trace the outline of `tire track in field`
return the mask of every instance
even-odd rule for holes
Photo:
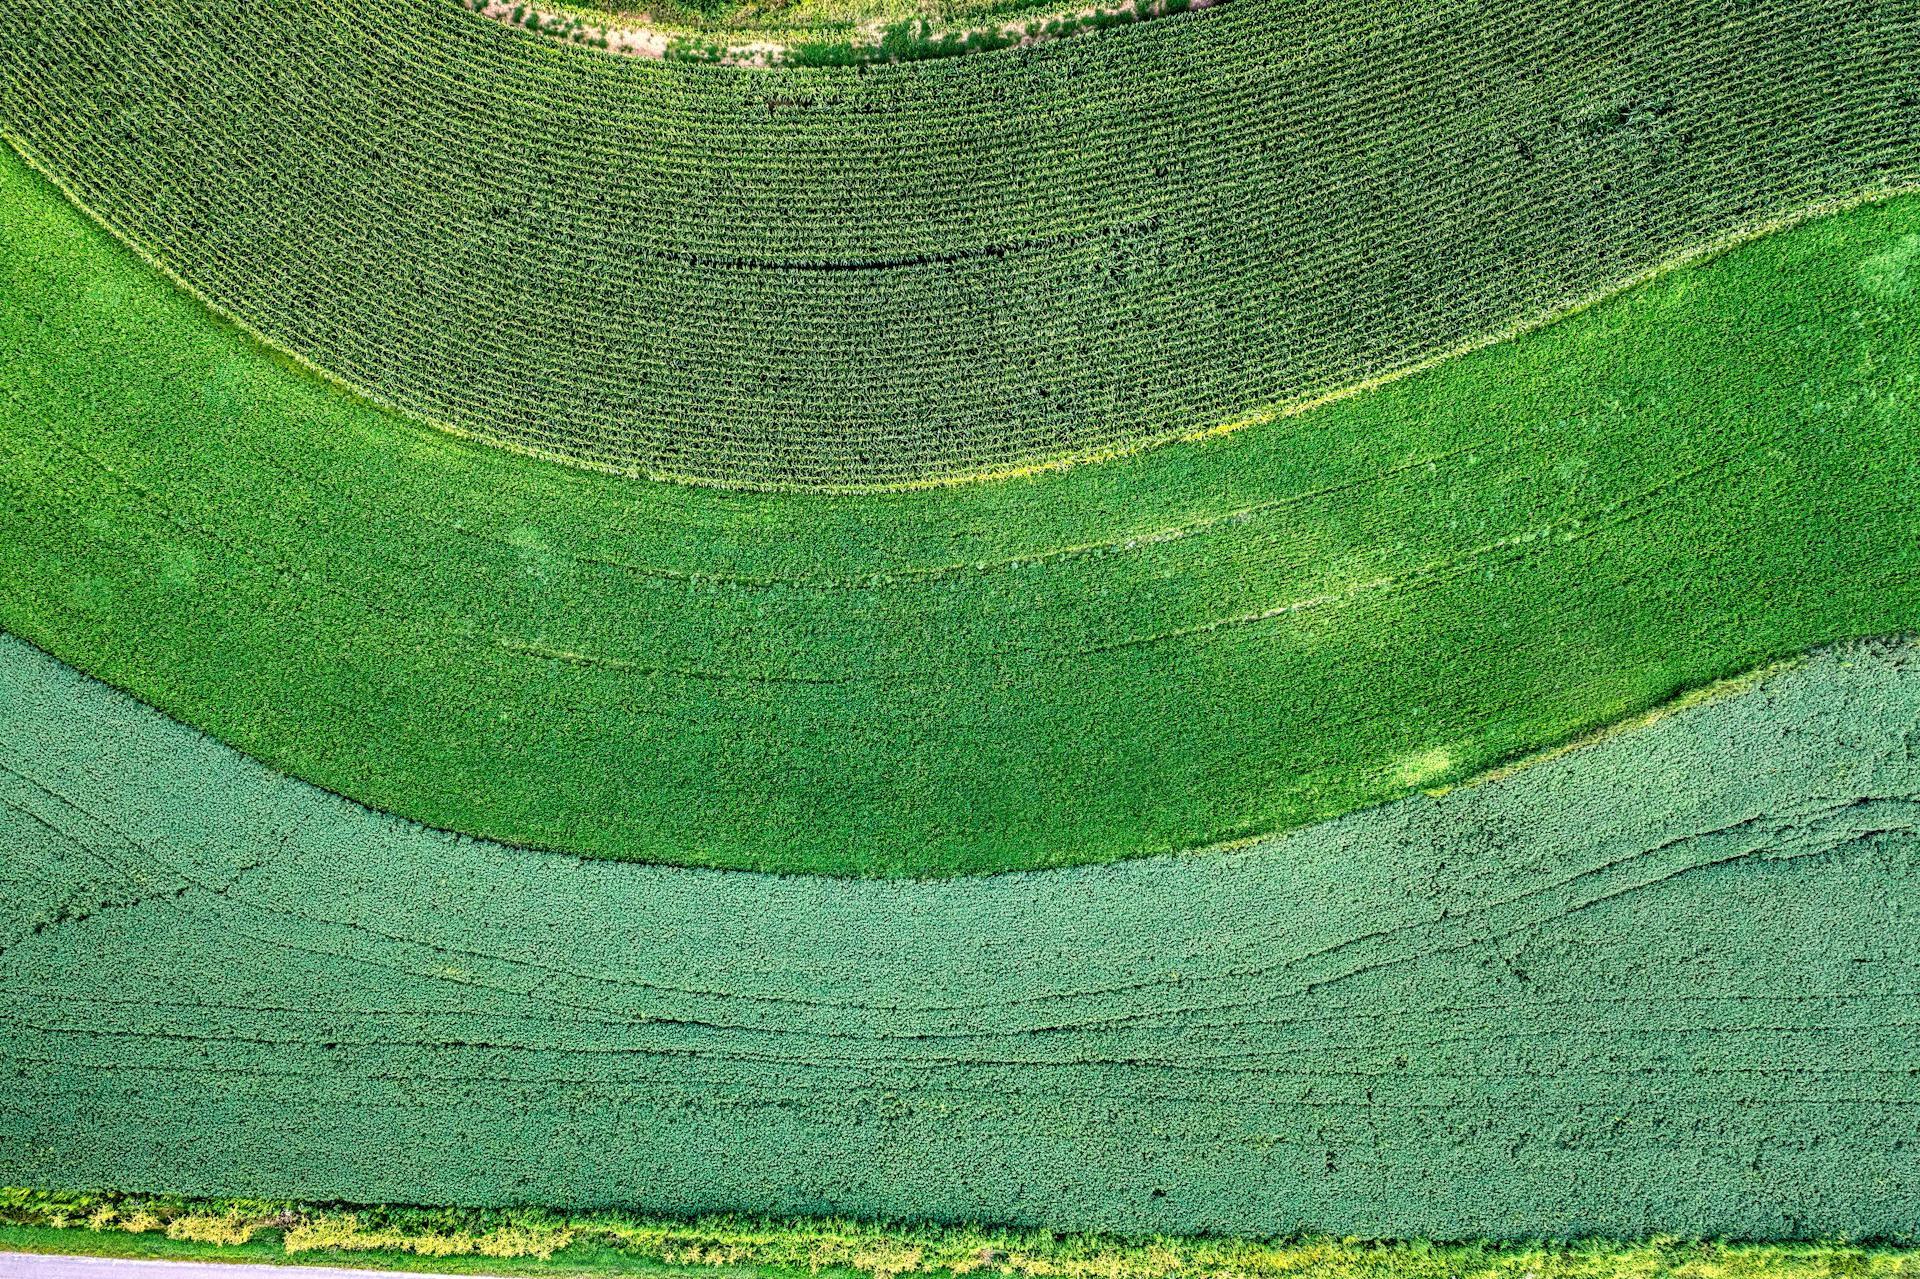
[[[1068,1004],[1118,996],[1133,998],[1174,984],[1186,991],[1220,982],[1239,982],[1303,968],[1329,970],[1302,976],[1297,994],[1317,990],[1388,965],[1414,962],[1447,949],[1467,948],[1547,926],[1567,915],[1684,875],[1762,855],[1780,859],[1823,855],[1864,835],[1913,833],[1920,814],[1907,810],[1905,818],[1863,831],[1842,821],[1847,814],[1888,801],[1865,797],[1831,804],[1792,820],[1752,817],[1675,837],[1654,848],[1636,850],[1537,888],[1441,916],[1455,927],[1554,894],[1569,899],[1551,911],[1492,926],[1434,950],[1392,953],[1392,944],[1403,935],[1431,930],[1438,920],[1424,919],[1360,934],[1319,949],[1272,959],[1265,963],[1101,987],[1087,987],[1005,999],[932,1005],[818,1000],[775,994],[739,994],[719,989],[665,988],[625,975],[534,963],[531,967],[565,978],[668,997],[690,997],[722,1005],[732,1002],[769,1003],[845,1014],[904,1013],[917,1015],[972,1014],[988,1006],[1002,1010],[1033,1005]],[[187,882],[239,911],[353,931],[380,943],[429,949],[436,955],[499,962],[511,968],[529,965],[526,959],[494,951],[427,943],[350,920],[315,916],[273,900],[251,900],[236,892],[240,875],[225,889],[187,878]],[[1009,1032],[921,1027],[904,1036],[839,1034],[789,1027],[650,1014],[635,1019],[636,1010],[572,1003],[576,1013],[627,1014],[627,1024],[668,1024],[718,1030],[760,1030],[778,1034],[838,1038],[967,1039]],[[1122,1023],[1175,1013],[1234,1011],[1245,1002],[1203,1005],[1188,1003],[1085,1022],[1052,1022],[1016,1027],[1015,1033],[1029,1034],[1113,1028]],[[1747,847],[1716,856],[1693,855],[1620,884],[1606,882],[1625,870],[1640,871],[1648,859],[1672,852],[1692,853],[1722,836],[1756,827],[1761,830]],[[428,972],[344,951],[311,949],[225,919],[222,925],[256,942],[428,977]],[[1342,967],[1349,952],[1384,950],[1386,956]],[[1603,880],[1603,888],[1584,894],[1573,893],[1574,885],[1592,879]],[[458,984],[489,986],[467,975]]]
[[[524,465],[393,422],[273,368],[233,333],[154,347],[119,340],[212,321],[115,250],[52,190],[14,166],[7,213],[23,240],[73,246],[73,270],[40,267],[26,305],[70,316],[73,351],[23,332],[18,391],[52,427],[6,446],[15,571],[7,609],[20,632],[292,773],[443,827],[612,856],[854,871],[967,870],[1182,849],[1271,832],[1471,770],[1734,669],[1833,636],[1907,626],[1896,554],[1848,556],[1828,527],[1903,528],[1899,490],[1860,476],[1850,459],[1874,451],[1897,477],[1907,441],[1893,413],[1905,316],[1863,300],[1856,264],[1912,221],[1907,203],[1818,224],[1494,354],[1493,398],[1448,411],[1451,371],[1352,408],[1337,431],[1277,432],[1039,484],[885,500],[723,498]],[[1004,574],[934,577],[898,591],[745,590],[578,565],[680,559],[694,528],[729,572],[856,581],[870,568],[1000,562]],[[1335,493],[1276,514],[1028,571],[1011,567],[1029,543],[1081,546],[1110,529],[1176,528],[1306,491]],[[79,390],[122,349],[130,366],[213,371],[150,379],[185,391],[166,413]],[[1387,582],[1352,606],[1254,625],[1266,609],[1357,583]],[[1234,632],[1088,661],[1087,647],[1239,621]],[[1737,459],[1677,497],[1656,487],[1698,458]],[[1652,487],[1641,513],[1608,525],[1572,521]],[[286,489],[287,465],[253,465],[277,450],[305,461],[316,482]],[[1785,429],[1792,446],[1749,467],[1737,458]],[[1725,568],[1689,548],[1746,535]],[[1807,554],[1767,562],[1794,527]],[[1726,363],[1741,341],[1781,357]],[[1543,414],[1503,389],[1535,385]],[[580,663],[609,657],[627,669],[599,674]],[[177,510],[154,506],[179,478]],[[806,515],[839,511],[799,537]]]
[[[1640,848],[1527,891],[1441,916],[1456,928],[1478,916],[1503,913],[1553,893],[1570,899],[1550,912],[1491,927],[1448,946],[1472,946],[1548,925],[1564,915],[1708,866],[1729,864],[1751,856],[1798,857],[1819,855],[1863,834],[1841,819],[1859,811],[1892,805],[1904,818],[1869,830],[1867,834],[1910,833],[1916,824],[1911,803],[1868,796],[1832,803],[1811,811],[1779,817],[1748,816],[1715,828],[1678,835],[1653,848]],[[1358,976],[1379,966],[1415,961],[1434,951],[1390,953],[1397,937],[1432,928],[1436,920],[1420,919],[1391,928],[1362,933],[1317,950],[1282,956],[1261,964],[1104,987],[1088,987],[993,1001],[999,1009],[1141,995],[1176,983],[1185,991],[1223,981],[1242,981],[1311,966],[1333,970],[1300,978],[1309,990]],[[669,997],[691,997],[716,1003],[762,1002],[847,1013],[971,1014],[986,1006],[978,1001],[934,1005],[813,1000],[778,994],[738,994],[718,989],[665,988],[627,976],[537,963],[535,968],[566,978]],[[500,962],[511,968],[527,964],[526,959],[493,951],[421,942],[356,921],[312,915],[279,901],[250,899],[235,892],[247,870],[240,871],[227,886],[208,885],[176,871],[185,882],[238,909],[363,934],[375,942],[430,949],[435,955]],[[376,962],[421,975],[415,970],[338,950],[304,948],[270,933],[249,932],[235,920],[225,925],[257,942],[365,964]],[[1116,1025],[1157,1015],[1137,1011],[1088,1023],[1048,1023],[1021,1027],[1022,1033],[1050,1033]],[[650,1015],[646,1020],[729,1030],[767,1029],[746,1023]],[[1758,835],[1736,851],[1707,857],[1701,846],[1722,842],[1719,837],[1756,828]],[[1625,870],[1641,871],[1648,859],[1680,851],[1677,863],[1620,884],[1607,882]],[[922,1028],[907,1036],[916,1039],[961,1039],[998,1032]],[[1348,952],[1384,950],[1389,954],[1356,966],[1338,967]],[[41,792],[95,821],[101,818],[44,785]],[[1587,880],[1602,880],[1602,888],[1581,896],[1573,887]],[[151,852],[117,829],[114,834],[145,857]],[[619,1009],[576,1004],[577,1012],[618,1013]],[[1245,1005],[1233,1002],[1209,1006],[1208,1011],[1230,1011]],[[821,1032],[776,1027],[781,1034],[815,1034]],[[1801,845],[1796,851],[1765,851],[1783,846]],[[1189,1001],[1174,1010],[1192,1012],[1196,1006]],[[468,976],[461,983],[486,985]]]
[[[1761,1232],[1793,1218],[1836,1232],[1886,1228],[1911,1203],[1912,1078],[1920,1074],[1920,947],[1900,922],[1920,905],[1920,654],[1905,644],[1844,645],[1758,683],[1478,785],[1400,802],[1235,851],[957,881],[846,881],[665,868],[524,852],[418,828],[276,776],[10,639],[0,640],[0,927],[16,940],[0,956],[0,1172],[21,1181],[144,1184],[374,1200],[587,1202],[1069,1221],[1141,1228],[1285,1229],[1300,1223],[1366,1233]],[[55,897],[80,906],[18,937]],[[1776,1196],[1749,1193],[1756,1165]]]

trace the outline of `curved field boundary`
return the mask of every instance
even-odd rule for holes
[[[748,66],[869,66],[1020,48],[1107,30],[1113,27],[1215,7],[1225,0],[1139,0],[1135,3],[1063,9],[1042,0],[1015,15],[981,16],[969,24],[959,12],[949,15],[937,26],[922,13],[846,21],[823,31],[782,24],[734,26],[724,20],[697,27],[660,25],[497,0],[456,0],[467,9],[497,22],[578,46],[620,56]]]
[[[15,161],[0,166],[0,341],[0,394],[19,410],[0,421],[0,625],[287,772],[428,824],[524,845],[643,860],[851,874],[952,873],[1104,860],[1249,838],[1453,779],[1627,715],[1693,686],[1835,637],[1920,627],[1914,370],[1920,366],[1920,201],[1903,199],[1802,225],[1536,333],[1275,427],[1016,484],[847,499],[642,486],[464,444],[355,402],[272,359],[141,266]]]
[[[0,642],[0,836],[9,850],[0,921],[0,1175],[5,1181],[331,1200],[810,1213],[1154,1231],[1413,1237],[1623,1235],[1888,1237],[1913,1233],[1920,1059],[1920,655],[1904,644],[1861,644],[1496,780],[1363,813],[1238,852],[954,881],[844,881],[591,862],[485,845],[380,816],[281,777],[11,639]]]
[[[248,6],[229,0],[124,0],[78,7],[34,0],[0,34],[0,126],[111,227],[228,313],[366,395],[480,439],[627,473],[748,487],[877,488],[1003,474],[1115,453],[1282,411],[1584,299],[1688,248],[1841,195],[1920,180],[1920,16],[1902,0],[1721,1],[1400,5],[1267,0],[1022,51],[864,71],[670,67],[559,46],[436,0],[368,0],[349,15],[327,0]]]

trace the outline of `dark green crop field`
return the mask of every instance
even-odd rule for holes
[[[0,839],[9,851],[0,909],[0,1181],[305,1199],[805,1214],[1273,1236],[1308,1230],[1367,1237],[1641,1235],[1912,1237],[1920,1193],[1915,913],[1920,910],[1920,657],[1908,645],[1858,645],[1495,780],[1358,814],[1241,851],[940,882],[784,877],[577,859],[510,849],[422,829],[282,778],[14,640],[0,640]]]
[[[465,443],[354,401],[268,355],[145,268],[11,159],[0,167],[0,398],[0,625],[286,772],[428,824],[526,845],[638,860],[848,873],[947,873],[1102,860],[1254,837],[1461,776],[1647,707],[1674,692],[1828,640],[1920,626],[1920,200],[1903,199],[1805,223],[1512,342],[1278,424],[1028,480],[861,497],[723,492],[590,473]]]
[[[1022,51],[867,69],[759,71],[624,59],[507,29],[449,0],[105,0],[81,5],[34,0],[10,6],[0,42],[0,129],[122,235],[225,312],[372,398],[480,438],[625,471],[726,485],[857,487],[954,479],[1112,453],[1252,420],[1530,321],[1701,245],[1836,198],[1920,181],[1920,12],[1910,0],[1252,0]]]

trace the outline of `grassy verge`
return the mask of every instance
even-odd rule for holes
[[[0,1224],[0,1251],[137,1260],[336,1266],[358,1269],[456,1275],[467,1274],[523,1276],[638,1275],[749,1275],[788,1276],[803,1272],[783,1268],[748,1266],[680,1266],[634,1255],[599,1243],[577,1243],[546,1257],[429,1256],[391,1249],[364,1249],[316,1256],[287,1251],[283,1228],[263,1228],[245,1243],[225,1244],[170,1236],[161,1231],[135,1232],[91,1227]]]
[[[1302,1238],[1276,1241],[1151,1237],[866,1224],[839,1220],[665,1219],[607,1213],[573,1216],[524,1210],[461,1210],[347,1206],[89,1193],[57,1193],[11,1188],[0,1191],[0,1250],[154,1259],[319,1264],[431,1273],[547,1276],[618,1274],[796,1274],[1045,1276],[1049,1279],[1235,1279],[1294,1275],[1328,1279],[1865,1279],[1920,1274],[1920,1249],[1839,1242],[1747,1243],[1673,1240],[1447,1244]]]

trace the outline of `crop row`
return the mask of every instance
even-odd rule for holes
[[[848,487],[905,484],[1108,453],[1229,423],[1379,374],[1591,294],[1696,245],[1820,200],[1920,178],[1920,14],[1902,0],[1719,0],[1316,5],[1259,1],[1028,50],[865,70],[662,66],[559,45],[487,22],[448,0],[369,0],[348,16],[327,1],[117,0],[83,7],[29,0],[0,32],[0,129],[108,224],[228,313],[376,399],[480,438],[617,470],[730,485]]]
[[[1920,360],[1920,297],[1907,287],[1920,200],[1901,199],[1808,222],[1531,335],[1273,427],[1019,482],[857,497],[725,492],[579,472],[452,439],[297,376],[133,259],[18,163],[0,163],[0,243],[21,246],[0,286],[0,397],[21,409],[0,419],[0,625],[296,776],[433,825],[578,854],[794,871],[949,874],[1118,858],[1267,833],[1455,777],[1611,720],[1692,684],[1825,640],[1919,625],[1912,370]]]

